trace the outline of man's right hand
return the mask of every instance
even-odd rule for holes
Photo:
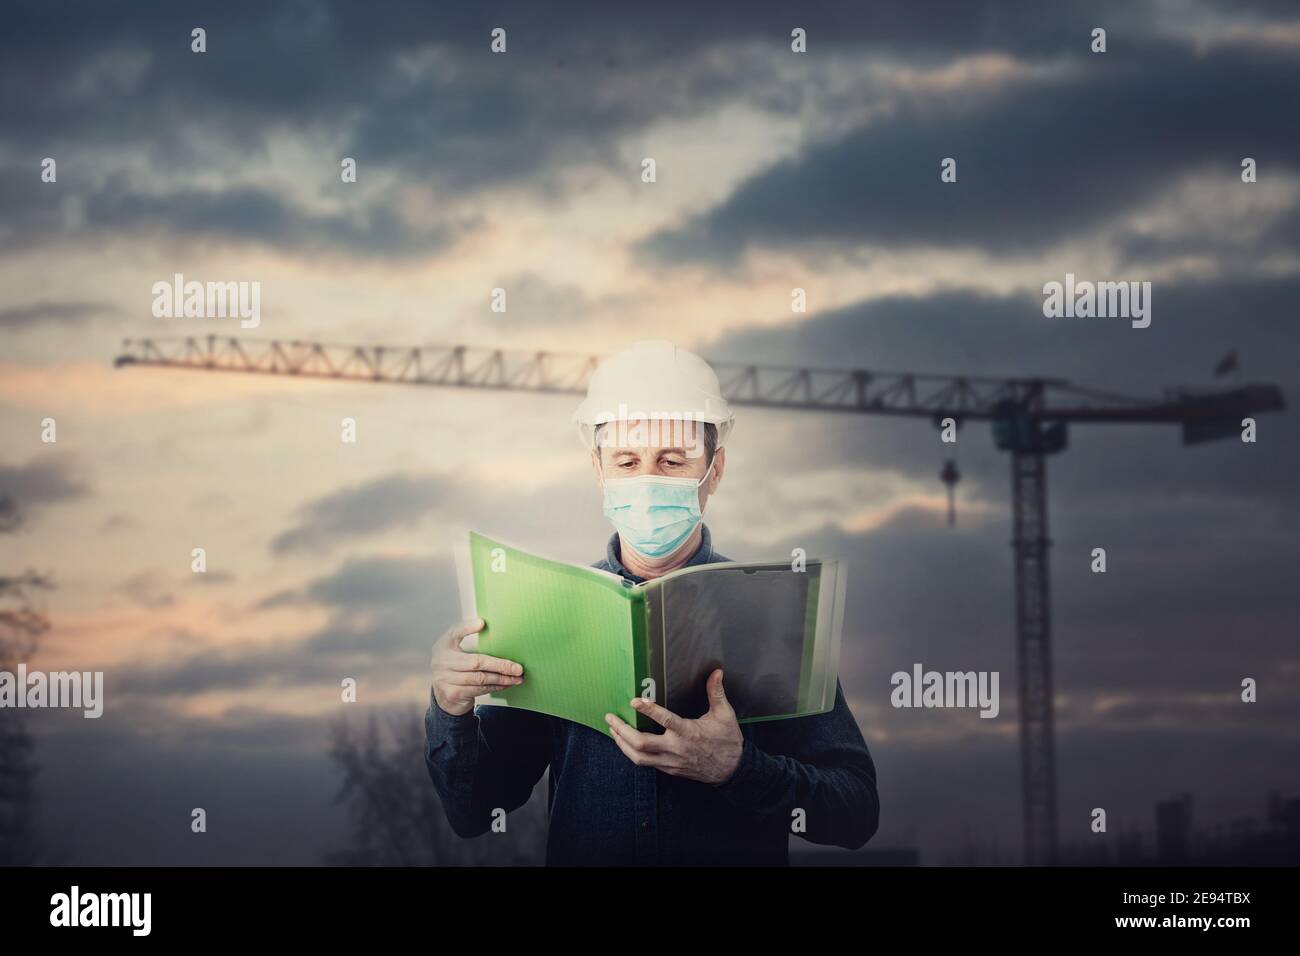
[[[432,689],[436,703],[445,712],[457,716],[469,713],[477,696],[496,691],[522,683],[523,667],[518,663],[464,650],[460,646],[464,638],[481,630],[485,625],[481,617],[452,627],[435,643],[432,660]]]

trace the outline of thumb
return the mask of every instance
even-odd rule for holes
[[[723,672],[720,668],[714,670],[707,681],[706,688],[709,700],[710,712],[723,714],[731,711],[731,707],[725,693],[723,678]]]

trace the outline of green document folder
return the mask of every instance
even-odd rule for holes
[[[483,617],[485,628],[477,635],[480,652],[523,664],[524,683],[479,699],[479,703],[523,708],[574,721],[608,734],[604,714],[612,712],[639,729],[655,731],[660,725],[630,708],[631,697],[647,697],[683,717],[697,718],[708,710],[704,683],[714,668],[723,667],[727,696],[742,723],[823,713],[834,706],[844,602],[844,573],[838,561],[810,559],[796,570],[790,563],[718,563],[684,568],[637,586],[597,569],[551,561],[471,532],[468,551],[460,563],[466,615]]]

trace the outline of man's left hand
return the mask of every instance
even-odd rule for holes
[[[709,676],[706,687],[711,709],[699,719],[685,719],[650,701],[639,698],[632,699],[631,707],[665,727],[664,734],[641,733],[614,714],[605,714],[613,740],[630,760],[638,766],[653,767],[671,775],[712,784],[722,783],[732,776],[742,755],[743,739],[735,713],[724,694],[722,669],[717,669]]]

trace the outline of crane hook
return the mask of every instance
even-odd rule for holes
[[[954,459],[948,458],[940,474],[940,480],[947,486],[948,504],[948,523],[950,527],[955,525],[955,486],[960,479],[960,473]]]

